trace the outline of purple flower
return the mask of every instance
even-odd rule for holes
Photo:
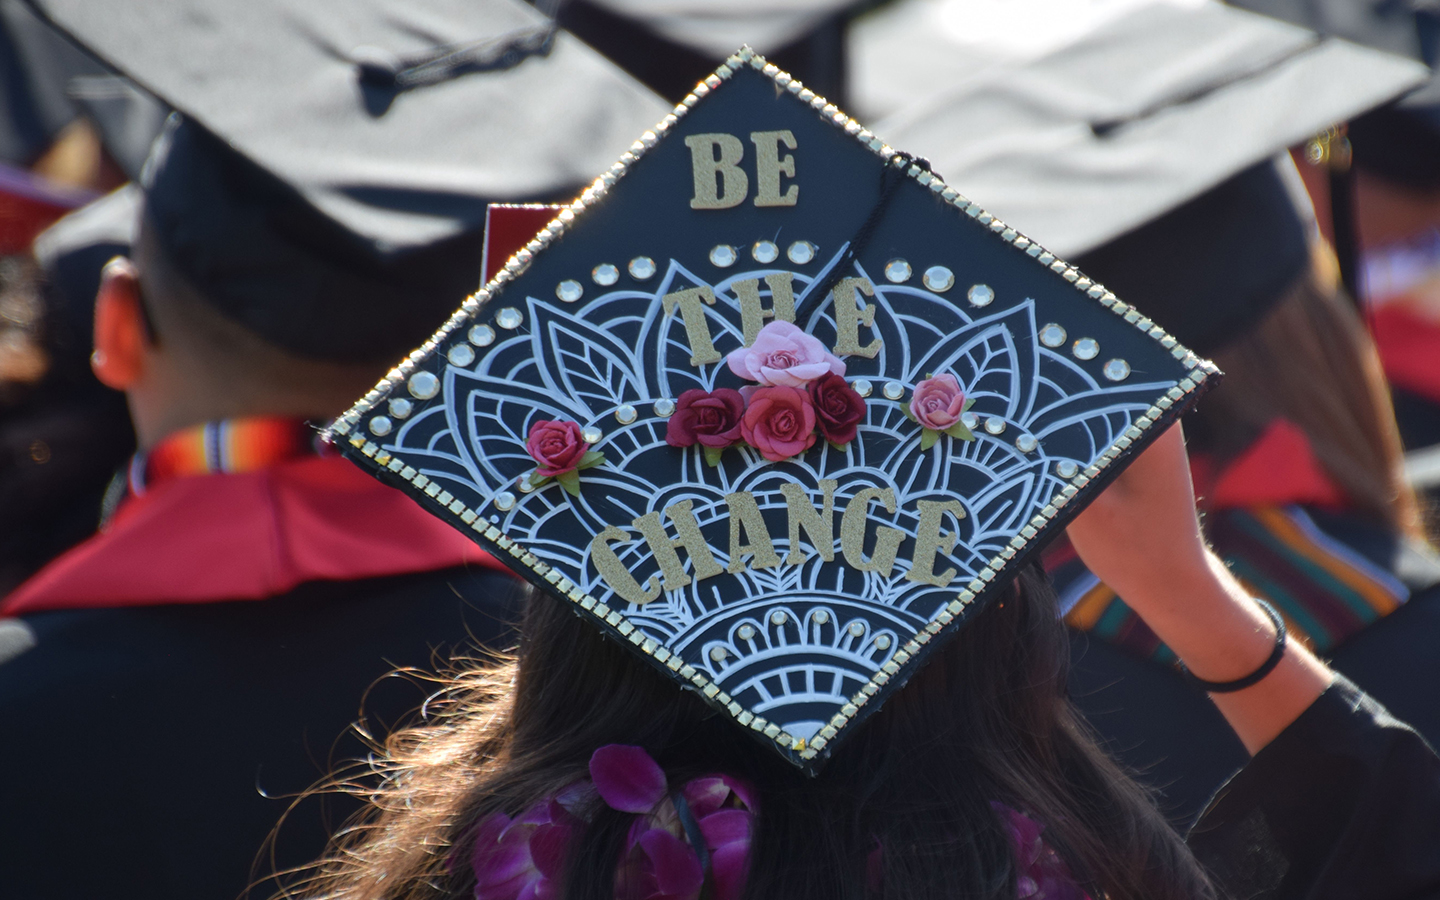
[[[633,746],[612,744],[600,748],[594,752],[589,764],[591,778],[603,801],[617,811],[635,813],[649,813],[665,797],[667,784],[665,773],[643,748]]]
[[[577,820],[556,800],[551,798],[536,803],[513,821],[498,811],[482,820],[476,833],[471,861],[476,880],[474,900],[552,900],[555,896],[567,848]]]
[[[1090,900],[1089,896],[1076,884],[1067,865],[1041,837],[1043,826],[1014,809],[993,800],[990,805],[999,817],[1008,837],[1017,862],[1017,900]]]
[[[760,330],[752,346],[739,348],[728,355],[728,364],[733,372],[743,378],[765,385],[784,386],[803,389],[809,382],[828,373],[843,375],[846,369],[845,364],[827,350],[821,342],[791,323],[777,320],[767,324]]]

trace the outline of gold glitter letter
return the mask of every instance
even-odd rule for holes
[[[877,572],[883,577],[888,577],[893,567],[900,546],[906,536],[902,530],[882,525],[877,527],[874,553],[868,561],[864,555],[865,527],[868,519],[870,502],[877,500],[883,504],[887,512],[894,513],[897,507],[893,491],[888,488],[867,488],[857,492],[844,511],[841,522],[841,539],[842,551],[847,562],[856,570]]]
[[[593,538],[590,545],[591,560],[606,583],[616,594],[637,605],[643,605],[657,598],[661,592],[655,578],[650,579],[649,589],[643,590],[609,545],[613,542],[630,541],[629,536],[622,530],[613,526],[609,526]]]
[[[768,310],[763,308],[759,290],[759,279],[749,279],[734,283],[732,288],[740,303],[745,347],[751,346],[762,327],[765,319],[773,316],[776,320],[793,323],[795,318],[795,305],[792,284],[793,275],[787,271],[765,275],[765,281],[771,292],[772,308]]]
[[[933,501],[919,500],[918,507],[920,514],[914,555],[910,569],[906,576],[907,580],[944,587],[950,583],[958,572],[953,566],[938,574],[934,570],[937,553],[949,554],[958,539],[954,532],[940,532],[944,512],[951,512],[958,520],[965,517],[964,509],[957,500]]]
[[[753,495],[748,492],[736,492],[724,496],[729,510],[730,530],[730,560],[727,572],[738,573],[746,568],[742,558],[749,553],[754,556],[751,568],[757,569],[780,566],[781,562],[773,547],[773,541]],[[740,534],[742,526],[750,543],[742,543]]]
[[[701,286],[670,293],[661,298],[664,313],[671,314],[678,304],[682,315],[692,353],[690,360],[692,365],[697,366],[718,362],[723,358],[714,348],[703,303],[713,306],[717,300],[709,287]]]
[[[792,150],[797,149],[796,139],[790,130],[752,132],[750,138],[756,147],[757,191],[754,206],[761,207],[795,206],[798,198],[798,185],[791,184],[782,196],[780,189],[781,174],[795,178],[795,161],[792,155],[779,156],[779,144],[783,142],[786,147]]]
[[[808,492],[798,484],[791,483],[782,485],[780,489],[786,500],[789,532],[789,550],[784,561],[786,565],[799,565],[809,557],[800,545],[800,530],[804,529],[812,545],[824,561],[832,562],[834,558],[834,515],[833,494],[838,482],[830,479],[823,479],[818,482],[824,497],[822,509],[818,511],[814,508]]]
[[[692,501],[684,500],[666,508],[665,513],[675,525],[679,538],[669,538],[657,512],[651,512],[632,521],[632,525],[641,532],[648,544],[664,577],[663,587],[666,592],[688,587],[692,579],[684,570],[677,548],[684,548],[690,557],[695,573],[695,580],[701,580],[723,573],[722,569],[705,543],[691,509]],[[653,579],[648,587],[654,587]]]
[[[741,204],[749,191],[748,177],[738,165],[743,156],[743,145],[737,136],[722,133],[688,135],[684,140],[691,152],[694,183],[694,195],[690,202],[691,209],[727,209]]]
[[[859,277],[841,278],[832,291],[837,331],[837,342],[833,352],[838,356],[853,355],[874,358],[882,347],[882,339],[876,338],[862,348],[859,344],[859,325],[873,327],[876,308],[874,304],[865,304],[863,309],[857,306],[856,290],[866,296],[874,296],[874,287],[867,279]]]

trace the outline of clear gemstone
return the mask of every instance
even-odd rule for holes
[[[602,286],[608,286],[613,285],[618,281],[619,275],[619,270],[615,265],[606,263],[595,266],[592,272],[592,278],[595,283]]]
[[[829,619],[828,613],[823,610],[818,610],[813,615],[813,619],[815,623],[823,625],[828,623]]]
[[[1015,442],[1017,449],[1024,453],[1030,453],[1036,449],[1038,442],[1034,436],[1029,434],[1022,434],[1017,438]]]
[[[530,481],[528,476],[520,476],[517,482],[518,490],[522,493],[529,493],[535,490],[535,486]]]
[[[963,412],[960,417],[961,424],[968,429],[973,431],[978,425],[978,416],[972,412]]]
[[[1076,462],[1069,460],[1065,460],[1058,463],[1056,467],[1057,474],[1061,477],[1067,479],[1073,478],[1079,472],[1079,467]]]
[[[774,242],[766,240],[762,240],[756,242],[752,247],[751,253],[753,258],[758,262],[766,264],[775,262],[779,256],[779,248]]]
[[[755,629],[751,626],[747,624],[740,626],[737,630],[738,637],[743,640],[751,640],[755,635]]]
[[[571,279],[560,282],[557,286],[555,291],[557,298],[566,303],[572,303],[578,301],[583,295],[584,288],[578,281]]]
[[[725,268],[734,264],[738,260],[738,255],[733,246],[721,244],[713,247],[709,254],[709,258],[712,264],[718,267]]]
[[[1001,417],[990,417],[985,421],[984,426],[985,431],[992,435],[1000,435],[1006,430],[1006,423]]]
[[[628,270],[631,276],[638,280],[646,280],[653,276],[657,270],[654,260],[645,256],[638,256],[631,260],[628,266]]]
[[[932,266],[923,273],[923,283],[926,288],[934,292],[946,292],[954,285],[955,280],[953,272],[949,268],[942,266]]]
[[[413,405],[410,400],[402,398],[396,398],[389,401],[388,406],[388,410],[391,416],[398,418],[405,418],[409,416],[413,409]]]
[[[903,397],[905,390],[903,385],[897,382],[887,382],[883,390],[884,395],[891,400],[898,400]]]
[[[792,263],[801,264],[812,262],[816,255],[817,247],[806,241],[796,241],[789,246],[787,253],[788,257]]]
[[[498,311],[495,322],[501,327],[509,330],[517,329],[523,322],[523,316],[520,310],[514,307],[505,307]]]
[[[506,511],[511,509],[515,506],[516,499],[515,495],[508,491],[498,493],[494,499],[495,506],[502,511]]]
[[[771,614],[770,621],[776,625],[783,625],[787,619],[787,614],[783,611],[776,611]]]
[[[858,637],[863,636],[865,629],[863,623],[856,621],[858,622],[852,622],[848,627],[848,631],[851,636]]]
[[[420,371],[412,375],[407,382],[407,389],[415,398],[424,400],[432,398],[439,392],[440,384],[439,379],[433,373],[426,371]]]
[[[1072,350],[1075,357],[1082,360],[1090,360],[1095,358],[1099,352],[1099,346],[1097,341],[1092,338],[1081,338],[1074,342]]]
[[[724,662],[728,656],[728,652],[725,648],[717,646],[711,649],[710,654],[711,659],[716,662]]]
[[[673,400],[667,398],[663,398],[654,402],[654,411],[657,416],[664,417],[668,417],[674,413],[676,406]]]
[[[603,437],[603,433],[597,426],[588,426],[582,430],[582,438],[588,443],[595,444],[601,441]]]
[[[369,421],[369,429],[371,433],[377,436],[384,436],[389,434],[393,428],[393,423],[391,419],[385,416],[376,416]]]
[[[475,360],[475,351],[467,344],[460,343],[451,347],[447,354],[447,359],[452,365],[461,366],[467,366]]]
[[[1103,369],[1104,376],[1109,380],[1116,382],[1123,381],[1130,375],[1131,371],[1129,364],[1123,359],[1117,358],[1111,360],[1106,363]]]
[[[629,424],[635,422],[638,416],[637,410],[633,405],[625,404],[617,408],[615,414],[616,420],[622,424]]]
[[[890,636],[883,634],[876,636],[875,642],[876,647],[882,650],[888,649],[891,644]]]
[[[972,306],[982,307],[986,306],[993,302],[995,298],[994,290],[987,285],[983,284],[976,284],[971,287],[967,293],[968,299]]]
[[[887,279],[893,283],[902,283],[908,280],[912,274],[912,269],[909,263],[903,259],[897,258],[889,261],[884,268],[884,273]]]
[[[862,397],[869,397],[873,391],[872,383],[866,379],[858,379],[852,383],[852,388]]]
[[[468,337],[471,343],[481,347],[488,346],[493,343],[496,337],[496,333],[492,327],[484,324],[474,326],[470,329]]]
[[[1053,348],[1057,348],[1063,345],[1067,336],[1066,330],[1061,325],[1054,323],[1049,323],[1042,328],[1039,335],[1039,341],[1047,347]]]

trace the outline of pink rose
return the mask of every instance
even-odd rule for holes
[[[767,385],[803,388],[807,383],[828,373],[843,375],[846,369],[845,364],[826,349],[823,344],[791,323],[777,320],[766,324],[759,332],[752,346],[739,348],[728,355],[728,364],[733,372],[743,378]]]
[[[577,469],[588,451],[588,446],[583,439],[580,426],[576,422],[564,421],[539,420],[533,424],[526,445],[526,450],[538,464],[536,475],[543,477],[555,477]]]
[[[675,447],[690,447],[697,443],[709,448],[724,449],[740,439],[740,420],[745,408],[745,402],[739,390],[720,388],[708,393],[699,389],[686,390],[677,398],[676,409],[667,422],[666,442]]]
[[[954,374],[947,373],[922,380],[916,385],[909,409],[916,420],[925,428],[937,431],[943,431],[957,424],[965,407],[965,396]]]
[[[815,442],[815,411],[809,398],[804,391],[788,386],[758,387],[747,393],[748,406],[741,421],[741,434],[745,442],[759,451],[768,461],[780,462],[807,451]]]

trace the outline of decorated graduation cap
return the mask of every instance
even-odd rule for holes
[[[1115,296],[761,58],[745,49],[725,63],[528,243],[430,339],[333,425],[333,438],[355,461],[461,529],[521,574],[799,766],[811,771],[974,613],[1005,590],[1018,569],[1143,446],[1214,380],[1215,370]]]
[[[980,202],[1105,284],[1202,354],[1212,352],[1260,318],[1308,266],[1314,215],[1285,149],[1393,98],[1425,79],[1428,71],[1415,61],[1319,34],[1267,17],[1218,5],[1147,0],[1139,3],[1111,3],[1109,16],[1097,17],[1089,4],[1045,4],[1047,27],[1029,31],[1022,25],[1041,3],[986,4],[988,14],[1008,16],[1009,52],[968,66],[964,30],[914,26],[915,41],[946,46],[952,59],[948,87],[927,89],[877,125],[892,139],[925,155]],[[896,82],[871,89],[879,97],[919,84],[904,55],[877,38],[867,56],[875,77]],[[958,27],[977,0],[951,0]],[[941,54],[935,47],[914,54],[923,60]]]
[[[183,275],[224,313],[282,347],[308,357],[344,361],[394,360],[419,341],[479,282],[481,234],[486,204],[491,200],[569,199],[666,108],[656,97],[520,0],[432,0],[398,5],[380,0],[292,3],[281,0],[163,0],[120,6],[77,0],[33,0],[33,5],[68,35],[178,111],[146,169],[146,212],[159,246]]]

